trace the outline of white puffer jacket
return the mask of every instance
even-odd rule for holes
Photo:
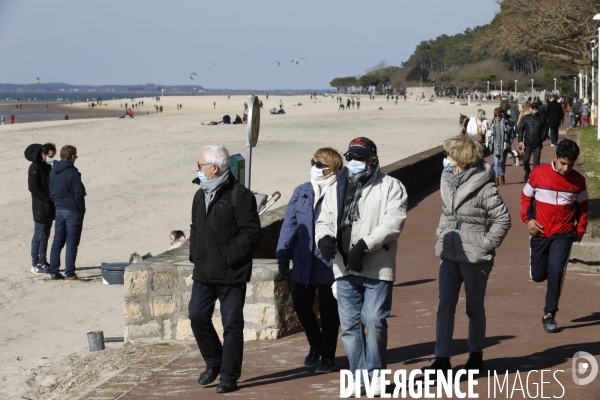
[[[511,219],[507,208],[499,194],[496,186],[492,181],[495,175],[492,167],[483,160],[479,166],[468,169],[462,177],[459,184],[456,188],[451,181],[453,173],[443,171],[440,188],[443,205],[438,229],[436,230],[437,242],[435,249],[437,257],[453,262],[481,263],[493,260],[496,248],[500,246],[511,225]]]
[[[395,281],[397,246],[397,240],[402,230],[406,218],[407,206],[407,196],[405,188],[400,181],[383,173],[379,173],[372,183],[365,186],[362,190],[362,195],[359,201],[359,208],[360,218],[352,226],[350,246],[354,246],[362,238],[369,249],[363,260],[363,269],[362,273],[346,270],[342,257],[338,251],[333,263],[333,270],[336,279],[346,275],[352,274],[385,281]],[[321,213],[316,223],[315,234],[316,243],[325,236],[337,237],[338,227],[338,191],[339,179],[346,179],[347,175],[342,178],[338,176],[338,180],[328,191],[323,201]]]

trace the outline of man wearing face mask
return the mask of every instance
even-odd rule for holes
[[[47,143],[43,145],[39,144],[33,144],[27,147],[25,154],[26,159],[31,162],[28,173],[28,185],[32,198],[32,207],[34,223],[34,233],[31,244],[31,253],[32,261],[31,272],[35,274],[45,274],[48,272],[50,265],[47,260],[47,251],[49,236],[53,221],[55,217],[55,208],[50,196],[49,181],[49,177],[52,166],[53,158],[56,152],[56,146],[52,143]]]
[[[243,352],[243,332],[244,324],[243,309],[245,301],[246,285],[250,280],[252,269],[252,254],[259,246],[260,225],[255,198],[251,191],[237,182],[230,171],[230,157],[226,148],[218,143],[202,147],[197,164],[198,177],[193,181],[201,186],[195,194],[192,209],[192,220],[190,234],[190,262],[194,263],[192,293],[188,309],[192,330],[207,367],[197,380],[200,385],[207,386],[220,376],[217,393],[227,393],[237,390],[237,381],[241,375]],[[224,341],[222,345],[211,320],[217,299],[219,299]]]
[[[391,311],[393,283],[395,279],[397,240],[402,230],[406,218],[407,198],[406,191],[401,182],[381,172],[375,143],[364,136],[351,141],[345,157],[349,164],[337,174],[337,181],[325,196],[321,213],[317,221],[315,238],[322,255],[326,260],[333,259],[333,269],[337,287],[338,310],[342,329],[342,341],[349,359],[350,369],[354,375],[357,370],[368,370],[369,376],[373,376],[373,370],[386,369],[387,327],[386,319]],[[380,379],[373,381],[376,395],[380,394]],[[363,323],[366,330],[366,342],[363,338]]]

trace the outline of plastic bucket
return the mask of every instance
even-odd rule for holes
[[[88,342],[89,350],[93,352],[94,351],[98,351],[103,350],[105,349],[103,331],[93,331],[87,333]]]

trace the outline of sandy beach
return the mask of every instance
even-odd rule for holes
[[[157,103],[154,98],[136,98],[135,102],[144,101],[144,106],[136,110],[134,119],[76,119],[0,126],[0,142],[5,150],[1,161],[0,225],[1,279],[0,324],[0,398],[20,398],[35,391],[37,386],[51,385],[71,364],[70,358],[88,354],[86,332],[100,329],[107,336],[123,336],[123,286],[103,285],[99,275],[101,262],[127,261],[132,252],[158,254],[169,249],[169,232],[178,228],[189,234],[191,201],[198,186],[192,185],[199,148],[204,144],[220,142],[232,152],[245,155],[246,125],[205,126],[201,123],[221,120],[224,115],[242,115],[246,96],[233,96],[229,99],[225,96],[164,97]],[[281,192],[282,198],[275,206],[286,204],[296,186],[309,179],[311,154],[320,147],[331,146],[343,153],[351,139],[358,136],[367,136],[377,144],[381,164],[385,165],[440,144],[444,139],[457,133],[459,112],[473,117],[478,108],[484,108],[489,116],[498,103],[484,103],[484,107],[451,105],[447,102],[424,103],[407,100],[396,105],[382,97],[373,100],[361,95],[361,110],[339,111],[335,99],[324,97],[312,101],[308,95],[279,97],[270,95],[261,112],[261,130],[252,165],[252,189],[264,193]],[[30,271],[30,245],[33,228],[30,193],[27,188],[27,162],[22,153],[30,143],[56,142],[57,149],[68,143],[78,148],[77,166],[87,190],[87,208],[77,262],[78,274],[88,280],[82,283],[49,281],[49,277],[34,276]],[[105,101],[99,112],[119,115],[128,99]],[[287,115],[270,115],[268,109],[278,106],[281,98]],[[61,106],[74,109],[76,114],[87,110],[87,103]],[[163,105],[163,113],[155,113],[154,105]],[[115,348],[120,344],[109,344],[107,348]]]

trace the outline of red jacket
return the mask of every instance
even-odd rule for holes
[[[561,175],[555,170],[554,163],[540,166],[533,170],[528,181],[521,194],[521,202],[522,206],[521,217],[526,224],[530,220],[535,219],[544,229],[544,233],[540,234],[541,237],[549,237],[577,230],[577,235],[581,236],[585,234],[587,225],[588,197],[585,178],[579,173],[573,170],[565,176]]]

